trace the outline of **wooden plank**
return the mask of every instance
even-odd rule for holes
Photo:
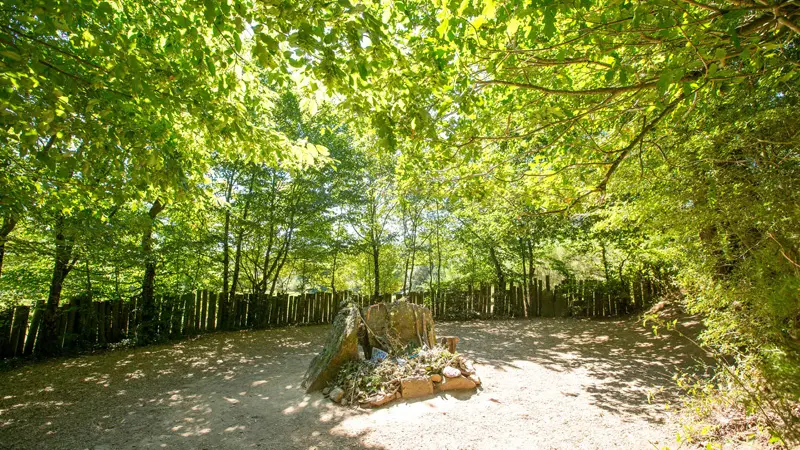
[[[90,296],[82,296],[81,301],[81,332],[82,342],[93,348],[97,341],[97,321],[95,308]],[[136,316],[139,317],[141,313],[140,308],[137,308]],[[141,303],[140,302],[137,298],[137,303]],[[137,325],[140,323],[137,319]]]
[[[66,336],[66,332],[68,324],[68,306],[63,305],[58,307],[57,312],[57,320],[58,322],[57,335],[59,338],[59,347],[63,349]]]
[[[197,290],[195,297],[195,301],[193,313],[194,325],[194,330],[198,333],[202,331],[201,325],[202,321],[202,303],[203,291]]]
[[[165,322],[164,336],[170,339],[175,339],[179,337],[181,333],[182,309],[183,303],[181,297],[173,295],[169,296],[167,305],[168,315]]]
[[[185,293],[182,297],[182,319],[181,336],[187,336],[190,332],[190,314],[191,306],[193,303],[193,297],[192,293]]]
[[[27,356],[32,354],[34,350],[34,346],[35,342],[43,316],[43,302],[37,302],[34,306],[29,328],[26,337],[23,355]]]
[[[281,302],[281,296],[277,295],[272,297],[271,321],[271,325],[279,325],[282,323],[280,318]]]
[[[28,319],[30,310],[30,306],[15,306],[10,338],[11,351],[10,356],[21,356],[23,352],[24,348],[25,335],[27,331]]]
[[[227,329],[236,329],[236,321],[238,313],[238,309],[240,294],[234,294],[230,299],[229,310],[229,314],[228,318]]]
[[[238,328],[246,328],[246,317],[248,304],[247,300],[248,296],[243,294],[240,299],[240,302],[238,318]]]
[[[226,326],[226,323],[228,315],[228,308],[229,294],[224,293],[220,293],[218,297],[217,303],[217,307],[215,329],[218,330],[224,330]]]
[[[171,331],[173,320],[174,306],[177,298],[173,295],[164,296],[164,301],[161,310],[162,311],[161,316],[159,334],[163,339],[169,339],[171,335]]]
[[[247,307],[246,321],[245,326],[248,328],[254,328],[256,319],[255,315],[257,310],[256,304],[257,298],[255,294],[248,294]]]
[[[121,340],[121,327],[122,319],[121,315],[122,309],[121,300],[117,299],[112,301],[111,306],[111,334],[110,341],[115,344]]]
[[[106,332],[105,321],[106,317],[105,312],[105,304],[102,302],[94,302],[93,305],[97,319],[97,324],[98,328],[97,335],[98,336],[97,341],[99,345],[104,346],[106,345]]]
[[[210,293],[208,304],[208,313],[206,325],[206,331],[212,331],[216,330],[216,320],[217,306],[218,298],[222,295],[219,293]]]
[[[202,297],[200,309],[199,321],[198,326],[198,330],[205,331],[207,327],[208,306],[208,302],[209,292],[206,290],[202,290]]]
[[[13,308],[7,308],[0,309],[0,358],[4,358],[11,355],[10,347],[11,329],[13,318]]]

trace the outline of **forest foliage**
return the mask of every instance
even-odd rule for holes
[[[800,7],[792,0],[520,1],[471,0],[253,1],[7,0],[0,11],[0,209],[0,304],[36,304],[35,320],[42,320],[36,352],[55,353],[55,310],[69,297],[84,293],[98,299],[142,298],[146,319],[157,295],[207,288],[230,294],[353,289],[373,294],[523,280],[539,275],[624,281],[646,272],[669,277],[690,312],[702,315],[707,326],[701,341],[734,362],[764,396],[795,403],[800,395],[800,143]],[[147,330],[140,330],[139,342],[149,342]]]

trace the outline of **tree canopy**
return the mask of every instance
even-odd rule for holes
[[[76,296],[112,300],[137,297],[146,324],[156,315],[154,297],[210,288],[226,295],[355,290],[372,295],[426,291],[433,303],[449,290],[513,282],[526,284],[545,275],[561,280],[596,280],[619,285],[643,275],[663,279],[707,325],[702,341],[772,388],[781,402],[800,393],[800,128],[800,7],[792,0],[695,1],[537,0],[260,1],[9,0],[0,8],[0,303],[36,305],[32,323],[41,323],[35,347],[42,354],[59,353],[57,308]],[[142,345],[162,338],[146,325],[133,336]]]

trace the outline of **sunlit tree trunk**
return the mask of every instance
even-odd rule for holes
[[[140,345],[148,344],[156,340],[156,325],[155,320],[156,312],[156,308],[154,296],[154,284],[156,272],[156,258],[152,251],[153,241],[152,237],[157,215],[164,209],[164,205],[157,198],[148,212],[148,223],[143,235],[142,244],[142,249],[145,260],[145,269],[142,287],[142,322],[137,334],[137,343]]]
[[[7,241],[10,234],[14,229],[17,223],[17,218],[11,215],[8,215],[4,217],[2,226],[0,228],[0,276],[2,276],[2,271],[4,259],[5,250],[5,246]]]
[[[59,354],[61,348],[58,333],[58,323],[57,310],[60,302],[64,281],[74,265],[75,261],[71,261],[74,243],[74,238],[66,228],[64,215],[60,211],[55,214],[55,255],[53,272],[47,301],[40,313],[38,309],[34,314],[42,314],[40,330],[36,346],[36,350],[39,355],[46,356]],[[38,317],[33,319],[38,323]]]

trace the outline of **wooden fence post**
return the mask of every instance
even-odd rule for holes
[[[105,322],[105,308],[103,302],[92,302],[95,310],[95,315],[97,318],[97,325],[98,329],[97,334],[98,338],[97,341],[99,345],[104,346],[106,345]]]
[[[34,349],[34,345],[41,322],[44,306],[43,302],[36,302],[33,307],[33,311],[28,332],[26,337],[23,355],[31,355]]]
[[[10,348],[11,348],[10,342],[11,330],[13,319],[13,307],[11,308],[5,308],[0,311],[0,358],[11,356]]]
[[[28,319],[30,308],[29,306],[16,306],[14,313],[14,317],[12,325],[10,338],[11,348],[10,356],[15,356],[22,355],[24,348],[24,340],[27,329]]]
[[[182,311],[182,322],[181,335],[185,336],[190,334],[191,312],[192,307],[193,303],[193,293],[187,291],[182,297],[181,305],[183,306]]]
[[[218,299],[223,295],[219,293],[211,293],[209,298],[208,313],[206,328],[208,331],[212,331],[216,330],[216,323],[217,305]]]
[[[207,325],[208,310],[209,292],[208,290],[202,290],[202,301],[200,309],[200,314],[199,318],[198,329],[202,331],[206,331]]]

